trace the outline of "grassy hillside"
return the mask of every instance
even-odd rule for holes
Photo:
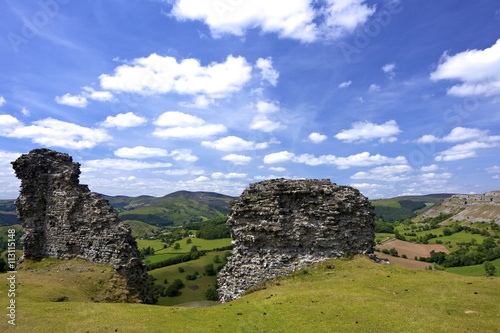
[[[276,283],[268,283],[266,289],[255,292],[233,302],[206,308],[188,308],[116,303],[93,303],[81,295],[83,291],[75,290],[75,282],[58,282],[58,289],[62,289],[64,283],[69,283],[74,290],[66,301],[56,302],[44,296],[61,277],[57,275],[44,276],[44,283],[39,283],[42,272],[23,271],[18,273],[21,283],[18,287],[19,294],[16,300],[18,305],[16,328],[9,326],[4,318],[0,323],[0,331],[5,332],[211,332],[425,332],[498,332],[498,300],[500,296],[500,278],[468,277],[437,271],[417,271],[394,266],[376,265],[364,258],[358,258],[351,261],[338,260],[324,263],[317,268],[299,272],[288,278],[281,279]],[[3,296],[6,291],[6,283],[1,283],[0,289]],[[101,271],[96,268],[94,280]]]
[[[444,197],[452,195],[440,194],[435,195],[413,196],[405,196],[386,199],[370,200],[375,209],[375,214],[377,219],[380,218],[387,222],[393,222],[397,220],[403,220],[414,217],[432,207],[443,200]]]

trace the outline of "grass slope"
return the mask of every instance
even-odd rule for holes
[[[451,273],[463,275],[468,276],[485,276],[486,274],[485,270],[484,269],[484,264],[479,264],[481,265],[476,265],[460,267],[454,267],[446,268],[445,271]],[[495,266],[496,270],[495,276],[500,277],[500,258],[490,262]]]
[[[307,274],[298,273],[275,283],[267,283],[267,289],[253,293],[233,302],[206,308],[184,308],[134,304],[75,302],[54,302],[39,299],[39,295],[50,286],[35,281],[33,272],[18,272],[19,286],[18,307],[16,327],[9,326],[4,318],[0,323],[0,331],[5,332],[178,332],[382,332],[498,332],[498,300],[500,296],[500,278],[468,277],[438,271],[417,271],[395,266],[375,265],[363,257],[350,261],[337,260],[321,264],[318,269],[309,269]],[[5,296],[6,284],[1,283],[0,290]],[[0,276],[4,282],[6,277]]]

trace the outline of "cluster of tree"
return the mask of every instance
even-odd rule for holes
[[[155,249],[149,246],[147,248],[143,248],[139,251],[140,259],[143,259],[147,257],[155,254]]]
[[[185,284],[179,279],[175,279],[167,288],[162,291],[161,296],[164,297],[175,297],[180,295],[181,294],[180,290],[185,287]]]
[[[484,240],[481,245],[473,247],[462,247],[455,251],[449,254],[442,252],[431,251],[431,256],[427,258],[420,257],[419,260],[429,262],[433,262],[446,268],[449,267],[457,267],[481,264],[487,261],[491,261],[500,258],[500,246],[497,246],[494,238],[490,237]]]
[[[378,233],[394,233],[394,224],[392,223],[386,222],[382,219],[380,218],[375,221],[375,232]]]
[[[416,215],[415,211],[422,208],[426,207],[425,203],[420,201],[404,200],[400,200],[399,203],[400,207],[379,206],[375,206],[375,216],[382,219],[387,222],[392,222],[404,220],[410,218],[415,217]]]
[[[210,240],[213,239],[230,238],[230,231],[227,225],[226,226],[227,219],[225,216],[221,216],[212,219],[200,222],[192,223],[189,227],[193,230],[198,230],[197,235],[198,238]]]
[[[171,258],[155,263],[146,264],[147,271],[159,268],[177,264],[188,261],[195,260],[209,252],[214,251],[220,251],[231,250],[233,246],[226,246],[228,247],[217,248],[215,249],[198,251],[197,249],[191,252]],[[192,250],[197,247],[193,246]]]

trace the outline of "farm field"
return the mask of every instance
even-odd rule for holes
[[[389,250],[395,248],[398,252],[399,256],[405,254],[408,258],[421,257],[430,257],[430,251],[450,253],[450,252],[445,246],[437,244],[417,244],[405,241],[397,240],[392,241],[388,242],[381,245],[377,245],[377,249],[381,250],[385,249]]]
[[[446,268],[445,271],[451,273],[468,276],[485,276],[485,272],[483,263],[479,265],[468,266],[460,267],[454,267]],[[496,267],[496,271],[495,276],[500,277],[500,258],[490,262]]]
[[[394,257],[383,253],[377,252],[376,255],[380,258],[389,259],[391,263],[392,264],[407,268],[414,269],[423,270],[428,269],[429,266],[432,266],[432,264],[415,260],[402,258],[400,257]]]

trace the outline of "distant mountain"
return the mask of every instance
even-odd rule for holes
[[[180,225],[191,222],[195,222],[213,218],[222,215],[226,215],[230,206],[229,202],[234,199],[233,197],[217,193],[209,192],[201,192],[179,191],[160,197],[155,197],[143,195],[138,197],[101,195],[106,198],[117,212],[122,220],[127,220],[138,221],[157,226],[172,225]],[[15,213],[15,209],[14,200],[0,200],[0,226],[5,225],[11,225],[19,223]],[[151,232],[148,229],[147,234]]]
[[[226,215],[230,206],[229,202],[235,198],[214,192],[201,192],[179,191],[161,197],[141,196],[137,197],[117,196],[109,196],[103,195],[111,204],[119,214],[119,216],[123,221],[130,220],[139,221],[153,225],[163,226],[168,225],[180,225],[212,218],[222,215]]]
[[[446,198],[450,197],[454,194],[445,194],[442,193],[438,194],[431,194],[419,196],[404,196],[385,199],[370,200],[375,209],[376,220],[380,218],[386,222],[391,222],[404,220],[413,218],[429,209],[435,205],[438,204]]]

